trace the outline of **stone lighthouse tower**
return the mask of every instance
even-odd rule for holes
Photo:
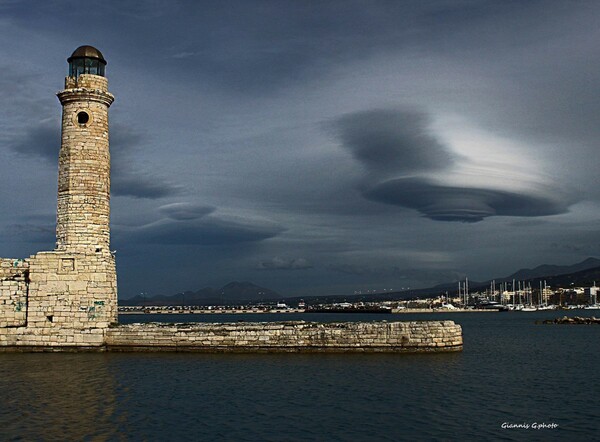
[[[65,82],[65,89],[57,94],[63,107],[62,116],[62,137],[59,158],[58,202],[57,215],[57,250],[86,253],[109,254],[110,232],[109,228],[110,206],[110,167],[108,109],[115,98],[108,91],[108,81],[104,75],[106,62],[100,51],[90,46],[81,46],[68,58],[69,72]]]
[[[68,59],[69,69],[65,82],[65,88],[57,94],[62,106],[62,120],[61,143],[59,155],[57,221],[55,251],[38,253],[31,265],[30,275],[32,284],[36,281],[35,263],[50,258],[51,269],[44,269],[44,273],[57,271],[57,278],[41,278],[39,288],[41,292],[54,293],[64,302],[62,315],[45,315],[46,319],[52,317],[53,321],[62,319],[65,325],[73,324],[90,327],[102,327],[109,323],[117,321],[117,301],[115,260],[110,248],[110,164],[108,110],[115,98],[108,90],[108,81],[105,75],[106,61],[100,51],[91,46],[81,46],[75,50]]]

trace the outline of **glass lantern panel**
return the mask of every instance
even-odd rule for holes
[[[69,76],[79,77],[79,75],[84,74],[90,74],[104,76],[105,65],[101,61],[96,59],[86,58],[73,59],[69,64]]]

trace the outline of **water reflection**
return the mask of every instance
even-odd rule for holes
[[[100,354],[0,354],[0,389],[2,396],[0,403],[0,432],[2,440],[113,440],[117,438],[114,430],[116,397],[115,390],[115,380],[110,372],[108,355]]]

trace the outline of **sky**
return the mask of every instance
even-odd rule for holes
[[[260,1],[106,0],[102,2],[0,0],[0,257],[20,258],[54,248],[61,107],[55,95],[64,85],[68,57],[80,45],[93,45],[105,55],[110,91],[117,97],[110,109],[110,145],[112,161],[111,246],[116,252],[120,298],[171,293],[246,280],[289,296],[338,294],[426,287],[463,278],[482,281],[541,264],[571,264],[600,253],[600,191],[598,176],[600,132],[600,3],[595,1],[376,1]]]

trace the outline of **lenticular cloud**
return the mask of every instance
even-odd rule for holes
[[[461,187],[435,182],[427,176],[443,177],[453,173],[453,167],[461,157],[455,154],[429,130],[429,119],[425,113],[410,110],[374,110],[345,115],[338,120],[335,126],[345,148],[364,166],[365,178],[360,187],[363,197],[372,201],[414,209],[430,219],[440,221],[478,222],[492,216],[510,216],[531,217],[561,214],[567,211],[567,204],[558,199],[529,190],[516,191],[481,187]]]

